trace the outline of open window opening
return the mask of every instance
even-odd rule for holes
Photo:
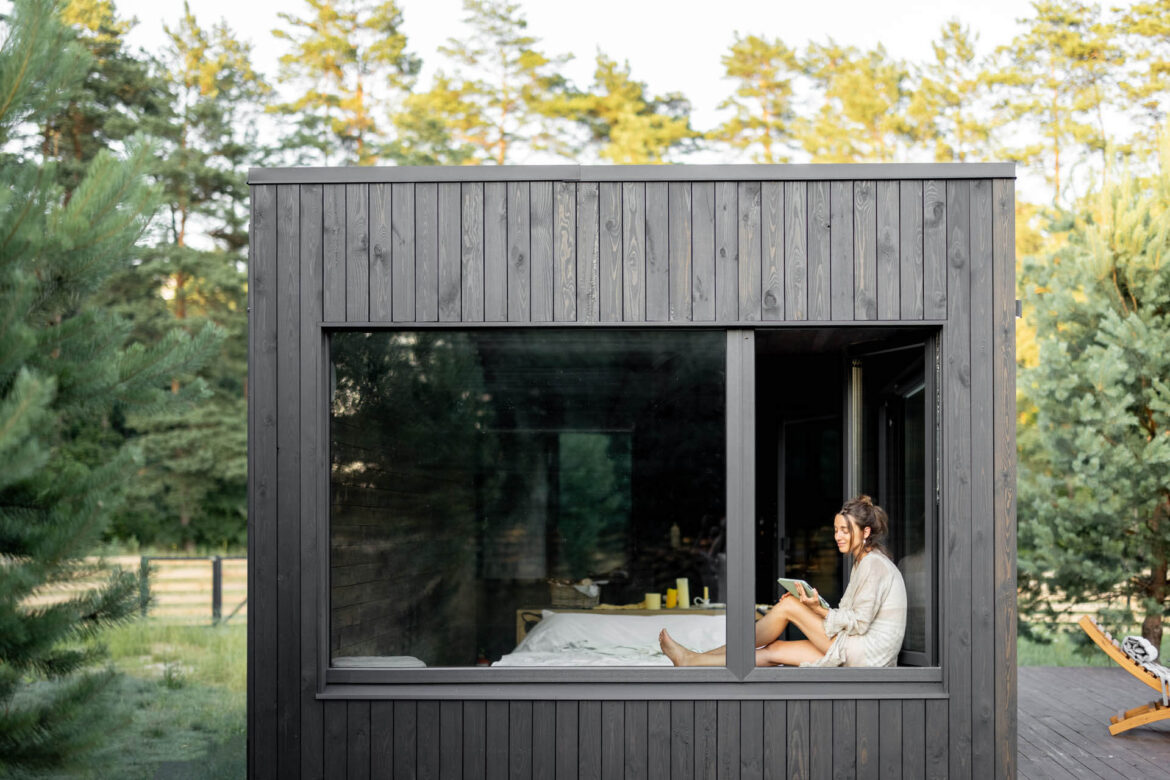
[[[936,634],[937,584],[936,418],[937,414],[935,335],[901,328],[842,328],[838,329],[763,331],[756,333],[756,601],[763,610],[784,594],[777,578],[805,579],[834,607],[838,604],[848,585],[853,560],[839,553],[833,537],[833,518],[845,500],[860,493],[869,494],[890,516],[889,551],[905,582],[907,598],[906,632],[897,664],[908,666],[937,666]],[[789,624],[782,639],[803,639],[799,629]]]

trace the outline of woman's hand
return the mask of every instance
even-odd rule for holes
[[[820,617],[827,617],[828,611],[821,605],[819,594],[814,587],[810,595],[806,594],[801,583],[796,583],[800,594],[799,601]]]

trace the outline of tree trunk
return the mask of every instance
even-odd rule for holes
[[[1157,649],[1161,648],[1163,613],[1166,604],[1168,564],[1167,548],[1159,532],[1170,505],[1170,498],[1164,495],[1163,500],[1156,508],[1148,523],[1151,533],[1154,561],[1151,576],[1149,594],[1157,606],[1144,619],[1142,625],[1142,635]]]

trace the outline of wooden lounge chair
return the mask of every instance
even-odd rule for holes
[[[1111,735],[1116,735],[1130,729],[1170,718],[1170,706],[1167,706],[1167,684],[1157,675],[1129,657],[1121,648],[1120,643],[1106,632],[1087,614],[1080,619],[1079,624],[1094,642],[1115,662],[1132,675],[1155,690],[1161,695],[1162,701],[1152,701],[1146,705],[1123,711],[1110,718],[1109,731]]]

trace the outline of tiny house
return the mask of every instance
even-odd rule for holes
[[[1015,585],[1014,165],[984,164],[253,169],[250,255],[248,765],[252,777],[545,778],[1014,777],[1016,756]],[[846,498],[865,492],[888,511],[890,554],[906,583],[908,624],[896,666],[886,668],[755,667],[753,620],[780,596],[779,577],[804,578],[835,604],[848,584],[849,567],[832,542],[832,518]],[[723,667],[674,668],[656,646],[661,628],[695,649],[727,644]]]

